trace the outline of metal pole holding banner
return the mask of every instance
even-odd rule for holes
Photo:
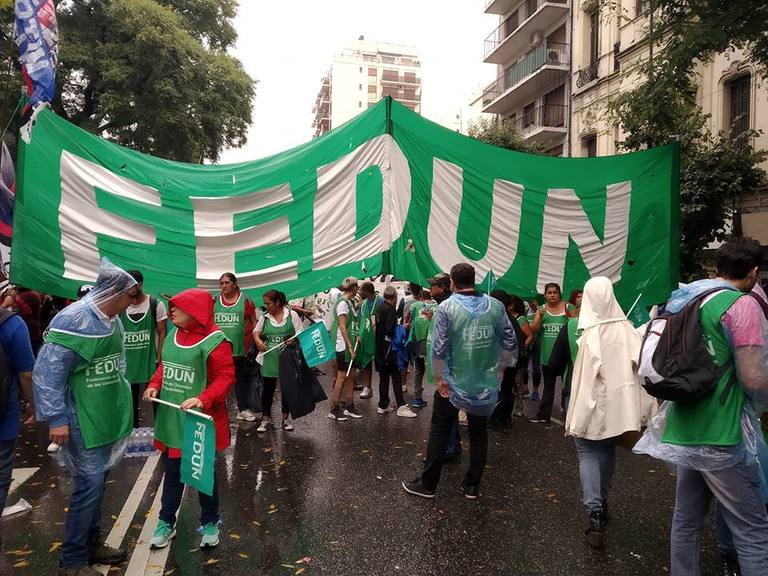
[[[351,371],[352,365],[354,361],[354,358],[351,358],[347,369],[346,376],[347,377],[349,376]],[[357,340],[353,349],[353,353],[356,353],[357,349],[358,346],[360,341],[358,340]]]
[[[172,403],[152,396],[151,401],[171,407],[186,412],[188,412],[202,418],[212,421],[215,419],[211,416],[203,413],[192,409],[183,409],[179,404]]]

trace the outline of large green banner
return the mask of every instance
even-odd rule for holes
[[[101,255],[125,268],[142,270],[147,291],[173,293],[192,286],[214,289],[222,272],[235,272],[243,289],[255,297],[274,287],[293,297],[319,292],[339,283],[346,276],[369,277],[385,272],[418,283],[462,260],[475,265],[478,285],[492,273],[497,287],[527,297],[541,292],[548,281],[560,283],[566,292],[598,274],[614,280],[620,301],[629,304],[641,291],[648,302],[664,299],[676,281],[679,248],[678,151],[674,145],[625,155],[584,159],[527,155],[489,146],[430,122],[388,98],[334,131],[286,152],[251,162],[220,166],[180,164],[137,153],[83,131],[46,110],[39,114],[28,144],[21,144],[11,272],[13,282],[58,295],[73,295],[78,285],[95,280]]]

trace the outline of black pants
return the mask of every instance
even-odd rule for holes
[[[241,356],[233,357],[235,372],[235,393],[239,412],[254,408],[250,403],[252,381],[245,369],[245,357]]]
[[[540,351],[540,343],[538,338],[534,343],[530,351],[530,367],[532,380],[531,385],[532,390],[537,390],[540,384],[541,378]],[[528,389],[528,362],[526,362],[523,375],[523,380],[525,388]]]
[[[439,481],[449,435],[451,428],[457,417],[458,411],[450,402],[448,398],[444,398],[437,391],[435,392],[425,466],[421,478],[423,486],[430,490],[434,490]],[[470,440],[470,463],[463,483],[468,486],[479,486],[487,457],[487,417],[467,414]]]
[[[271,417],[272,407],[277,385],[277,377],[263,377],[262,406],[262,415],[265,419]],[[289,408],[283,395],[281,393],[281,408],[283,414],[289,414]]]
[[[177,512],[181,504],[184,486],[181,480],[181,458],[169,458],[167,450],[165,450],[162,457],[165,468],[165,475],[161,500],[161,509],[159,515],[159,519],[175,526]],[[201,509],[200,525],[216,522],[220,519],[219,511],[218,484],[214,473],[213,496],[198,492],[198,496]]]
[[[148,383],[131,383],[131,389],[133,401],[133,428],[139,428],[139,405],[142,400],[143,391],[147,384]],[[153,412],[156,416],[157,407],[157,403],[151,402]]]
[[[542,366],[544,386],[537,414],[537,418],[550,419],[552,412],[553,404],[555,396],[555,390],[557,374],[549,369],[548,366]]]
[[[500,387],[499,401],[495,408],[492,418],[506,425],[510,424],[515,401],[514,392],[517,367],[506,367]]]
[[[397,366],[396,360],[389,359],[393,360],[377,366],[377,370],[379,373],[379,400],[378,407],[384,409],[388,408],[390,401],[389,393],[390,379],[394,390],[395,399],[398,408],[405,404],[402,388],[401,377],[401,373]]]

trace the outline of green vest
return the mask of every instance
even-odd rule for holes
[[[163,377],[159,398],[175,404],[180,404],[189,398],[198,397],[207,386],[207,359],[211,352],[226,338],[222,331],[215,331],[195,345],[183,346],[176,343],[177,330],[173,330],[164,341],[162,353]],[[180,449],[182,445],[184,418],[183,411],[159,403],[155,419],[155,438],[167,447]]]
[[[554,344],[561,329],[570,319],[564,314],[556,316],[551,314],[546,310],[542,316],[541,327],[541,352],[540,365],[547,366]]]
[[[384,299],[380,296],[376,296],[372,302],[366,299],[362,302],[359,317],[359,331],[361,340],[356,357],[358,363],[361,368],[366,368],[375,357],[375,332],[372,320]]]
[[[293,336],[295,331],[289,314],[285,319],[283,326],[274,326],[268,317],[264,316],[264,323],[262,331],[262,338],[268,350],[280,345],[285,339]],[[275,378],[279,376],[279,358],[280,350],[275,350],[264,355],[263,361],[263,365],[261,370],[262,376]]]
[[[727,396],[725,403],[721,405],[721,397],[734,369],[732,365],[722,377],[713,392],[694,402],[671,402],[661,442],[682,445],[736,446],[742,442],[741,427],[741,415],[746,397],[739,383],[734,383]],[[720,322],[722,317],[742,294],[734,290],[726,290],[715,295],[701,307],[700,319],[705,341],[716,365],[723,366],[733,360],[732,351]]]
[[[578,329],[578,318],[570,318],[567,327],[567,332],[570,356],[570,360],[563,385],[565,389],[570,389],[573,371],[574,366],[578,352],[578,346],[577,341],[580,337],[583,331],[583,330]]]
[[[121,316],[124,332],[125,354],[126,363],[125,378],[132,383],[145,383],[149,381],[156,368],[156,319],[152,317],[152,306],[148,306],[147,312],[139,321],[135,322],[124,312]]]
[[[245,295],[241,293],[234,304],[227,306],[222,303],[222,295],[217,296],[215,300],[214,311],[214,322],[219,327],[226,337],[232,343],[233,351],[233,357],[245,356],[245,340],[244,336],[245,324],[245,303],[246,299]]]
[[[431,305],[426,305],[420,301],[412,305],[411,310],[411,334],[414,341],[418,342],[426,340],[431,326],[431,319],[421,313],[428,310],[435,310],[435,306]]]
[[[78,420],[85,448],[89,449],[111,444],[129,435],[133,424],[131,388],[120,370],[119,364],[123,348],[123,335],[116,320],[112,320],[112,333],[102,336],[88,336],[50,328],[45,341],[64,346],[78,353],[83,360],[70,374],[68,384],[73,393],[77,411]]]
[[[354,304],[349,300],[340,295],[335,303],[332,323],[330,335],[335,350],[337,344],[339,328],[339,319],[338,308],[342,301],[346,302],[348,306],[349,312],[346,316],[346,327],[348,335],[353,347],[356,339],[359,333],[359,317],[355,310]],[[351,359],[350,350],[345,348],[345,356],[347,362]]]

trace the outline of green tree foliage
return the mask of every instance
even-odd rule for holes
[[[489,118],[482,118],[471,124],[468,130],[468,136],[489,144],[512,150],[531,153],[542,153],[543,149],[542,145],[529,143],[520,134],[514,121],[510,119],[506,119],[500,122]]]
[[[58,2],[58,20],[60,36],[60,56],[57,77],[57,98],[51,105],[59,115],[92,132],[134,149],[169,159],[189,162],[216,161],[225,148],[242,146],[246,141],[256,84],[247,74],[239,61],[226,52],[238,36],[231,23],[237,9],[237,0],[70,0]],[[5,78],[0,74],[2,116],[7,119],[13,110],[21,86],[15,69],[7,90],[3,89]],[[15,45],[9,50],[3,34],[2,64],[9,64],[15,53]],[[12,35],[12,8],[7,20],[3,11],[3,33],[7,22]]]
[[[729,233],[728,226],[740,198],[755,191],[766,184],[766,174],[759,166],[766,154],[753,148],[754,130],[739,134],[730,129],[713,132],[708,125],[709,117],[703,113],[697,102],[695,69],[697,61],[708,61],[714,54],[734,48],[744,49],[763,77],[768,69],[768,39],[763,31],[767,15],[765,1],[729,2],[725,0],[684,1],[680,0],[653,0],[656,27],[650,39],[657,43],[653,61],[645,61],[637,68],[645,80],[633,90],[621,94],[609,103],[609,111],[622,126],[627,136],[619,145],[623,150],[630,151],[677,141],[681,147],[681,177],[680,190],[681,212],[681,277],[687,280],[702,274],[702,252],[712,241],[725,239]]]

